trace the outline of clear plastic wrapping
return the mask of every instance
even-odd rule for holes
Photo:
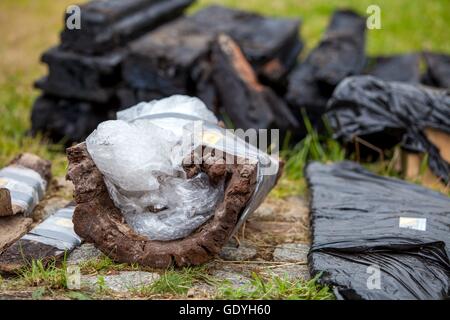
[[[218,122],[215,117],[199,99],[182,96],[174,96],[162,100],[143,103],[119,113],[118,119],[102,123],[88,138],[86,142],[89,153],[103,175],[109,192],[115,204],[121,211],[128,224],[137,232],[145,235],[153,240],[173,240],[187,236],[211,217],[217,204],[223,198],[223,182],[212,186],[206,174],[202,173],[188,180],[182,167],[182,159],[189,155],[190,149],[181,149],[186,132],[183,128],[196,120]],[[165,111],[166,117],[146,119],[149,115],[155,116]],[[167,117],[170,112],[173,116]]]
[[[249,214],[255,210],[275,184],[278,171],[278,161],[219,126],[216,118],[198,98],[177,95],[171,97],[146,103],[141,103],[117,114],[118,120],[104,122],[87,138],[86,142],[88,151],[98,168],[102,173],[110,195],[115,204],[121,211],[128,224],[137,232],[146,236],[152,240],[168,241],[186,237],[211,218],[218,204],[223,200],[225,181],[212,185],[206,173],[200,173],[188,180],[182,166],[183,160],[199,147],[210,147],[228,154],[246,159],[258,165],[258,172],[256,189],[240,218],[235,230],[239,227]],[[272,166],[272,174],[263,174],[263,167]],[[202,128],[199,132],[195,127],[200,124]]]

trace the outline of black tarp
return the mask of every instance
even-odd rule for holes
[[[423,131],[428,128],[436,129],[450,133],[450,91],[433,89],[405,83],[384,81],[371,76],[356,76],[347,78],[340,83],[334,92],[327,106],[327,116],[331,126],[335,132],[335,137],[346,142],[352,142],[355,137],[359,137],[382,149],[390,148],[401,142],[402,147],[412,152],[425,152],[429,154],[428,164],[433,173],[447,183],[449,182],[450,172],[450,165],[441,157],[438,148],[430,142]]]
[[[312,245],[308,260],[310,270],[313,275],[322,273],[321,282],[334,286],[337,297],[341,299],[441,299],[450,298],[450,199],[442,194],[398,179],[383,177],[370,172],[354,162],[347,161],[330,165],[313,162],[306,167],[305,172],[310,192],[310,210],[312,230]],[[374,282],[375,270],[379,270],[379,282]]]

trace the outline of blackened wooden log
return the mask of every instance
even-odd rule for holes
[[[192,70],[208,58],[211,44],[216,36],[220,33],[227,33],[239,44],[247,58],[260,76],[270,82],[280,82],[294,64],[302,47],[298,34],[299,26],[299,20],[266,18],[252,13],[230,9],[218,6],[210,6],[190,16],[165,25],[135,41],[130,46],[130,55],[126,60],[123,68],[125,81],[131,88],[158,91],[163,95],[181,93],[196,94],[196,79],[198,79],[198,70]]]
[[[115,118],[115,111],[118,106],[113,103],[102,105],[83,101],[63,99],[44,95],[38,98],[33,105],[31,120],[32,124],[31,134],[43,133],[53,141],[62,142],[69,145],[75,142],[84,141],[89,134],[96,128],[98,124],[104,121]]]
[[[324,36],[319,44],[308,57],[305,63],[311,64],[316,67],[314,77],[323,90],[332,93],[332,91],[342,79],[349,76],[360,74],[364,68],[365,62],[365,40],[366,20],[354,12],[349,10],[338,10],[334,13]]]
[[[214,46],[212,59],[214,68],[213,77],[216,88],[218,94],[219,104],[231,119],[236,128],[240,128],[246,130],[250,128],[261,129],[279,129],[285,133],[289,130],[296,131],[299,126],[297,121],[283,100],[277,97],[275,93],[269,88],[262,85],[259,81],[252,67],[237,44],[228,35],[220,34]]]
[[[427,70],[423,80],[424,83],[431,86],[450,89],[450,55],[441,54],[437,53],[425,52],[423,55],[427,66]]]
[[[240,216],[256,187],[257,166],[249,163],[242,159],[232,164],[224,164],[224,158],[217,158],[216,162],[207,164],[203,160],[200,169],[212,179],[226,178],[227,184],[224,195],[224,199],[217,207],[214,216],[192,234],[182,239],[170,241],[153,241],[142,235],[136,233],[125,221],[119,209],[115,207],[110,197],[102,175],[89,155],[85,143],[67,149],[69,164],[68,179],[74,183],[75,188],[74,197],[77,204],[73,219],[75,232],[86,241],[92,243],[105,254],[117,262],[130,263],[138,263],[144,266],[163,268],[171,266],[185,266],[202,264],[212,259],[219,253],[231,234]]]
[[[420,54],[406,54],[404,55],[382,56],[368,59],[368,65],[364,73],[370,75],[371,75],[386,81],[394,81],[414,83],[419,83],[421,79],[420,70]]]
[[[365,64],[365,19],[354,12],[349,10],[337,10],[333,15],[329,25],[322,39],[301,64],[294,69],[289,76],[289,83],[286,95],[286,100],[299,121],[303,123],[301,108],[305,110],[313,125],[320,131],[324,127],[321,119],[326,109],[327,102],[338,83],[346,77],[361,73]],[[304,127],[298,132],[299,138],[307,132]]]
[[[210,48],[210,44],[213,40],[212,34],[198,27],[191,19],[185,18],[181,18],[171,23],[165,25],[133,42],[130,45],[130,52],[127,58],[124,62],[123,73],[126,84],[132,89],[149,91],[159,93],[164,96],[176,94],[190,94],[195,85],[191,78],[191,69],[203,59],[207,58]]]
[[[147,102],[160,99],[167,97],[159,92],[157,92],[148,90],[144,90],[134,89],[123,86],[118,88],[116,93],[118,100],[119,106],[119,110],[123,110],[133,106],[141,102]]]
[[[289,82],[288,91],[285,98],[293,114],[298,120],[300,124],[300,128],[298,132],[295,133],[295,140],[300,139],[306,135],[307,131],[303,117],[302,108],[306,113],[308,119],[317,130],[321,132],[324,128],[322,121],[322,117],[326,110],[327,103],[331,95],[327,93],[322,92],[316,81],[314,79],[315,69],[311,64],[304,63],[296,68],[289,76]]]
[[[77,99],[102,103],[106,103],[112,100],[115,95],[115,88],[121,81],[121,72],[120,67],[125,54],[125,49],[117,50],[102,56],[89,56],[61,50],[58,46],[44,53],[41,60],[48,65],[49,75],[39,80],[35,84],[36,87],[51,95],[69,99]]]
[[[51,261],[57,261],[61,259],[75,248],[81,244],[81,240],[75,233],[73,229],[72,217],[75,208],[73,205],[59,210],[54,214],[35,227],[29,232],[7,248],[4,252],[0,254],[0,272],[12,273],[19,271],[23,268],[30,265],[32,261],[39,260],[45,264]]]
[[[28,216],[32,214],[33,210],[39,201],[43,199],[48,185],[51,178],[51,162],[33,154],[27,153],[19,155],[11,161],[7,167],[0,169],[0,217],[10,216],[20,214]]]
[[[238,44],[260,77],[272,84],[279,84],[296,63],[297,58],[303,47],[303,44],[299,38],[300,20],[294,19],[269,18],[250,12],[213,5],[202,10],[191,17],[199,28],[212,32],[216,35],[220,33],[225,33],[232,37]]]
[[[192,4],[195,0],[111,0],[107,1],[95,0],[81,6],[81,28],[71,30],[66,27],[61,34],[62,48],[69,50],[89,54],[101,54],[123,45],[166,22],[179,17],[188,6]],[[69,18],[70,14],[66,14],[66,20]]]

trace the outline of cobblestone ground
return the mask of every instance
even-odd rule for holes
[[[224,280],[233,288],[238,288],[249,283],[254,273],[262,277],[279,276],[294,280],[310,278],[306,262],[309,248],[309,227],[308,210],[306,202],[303,198],[296,196],[283,199],[269,197],[248,219],[238,234],[224,247],[222,252],[216,259],[204,266],[209,277],[219,282]],[[110,270],[99,273],[82,271],[81,280],[81,293],[95,293],[95,298],[140,298],[136,293],[136,288],[147,286],[156,281],[164,274],[164,270],[144,270],[134,267],[129,270],[112,266]],[[58,208],[69,202],[60,196],[70,194],[69,186],[59,179],[54,184],[53,194],[58,195],[48,197],[36,211],[35,219],[39,220],[51,214]],[[16,287],[9,285],[17,281],[17,277],[4,277],[0,284],[0,299],[25,299],[36,298],[37,287],[20,286]],[[70,254],[67,259],[67,265],[77,265],[102,259],[103,255],[91,244],[85,243]],[[210,298],[217,295],[217,284],[206,281],[197,281],[182,296],[186,298],[195,299]],[[68,298],[63,289],[53,291],[49,297],[47,294],[39,298]],[[99,294],[99,285],[102,290]]]

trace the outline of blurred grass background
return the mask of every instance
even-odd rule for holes
[[[19,152],[34,152],[53,161],[55,175],[65,175],[66,161],[62,146],[46,144],[41,138],[32,138],[25,136],[30,126],[30,114],[32,103],[39,93],[31,86],[35,80],[46,73],[46,67],[39,63],[41,53],[58,42],[59,32],[63,25],[63,15],[67,6],[71,4],[85,2],[74,0],[0,0],[0,7],[0,166],[4,166],[9,161]],[[375,4],[381,8],[382,30],[368,30],[367,47],[369,54],[383,54],[400,53],[424,50],[430,50],[450,53],[449,29],[450,25],[450,0],[413,1],[407,0],[304,0],[226,0],[220,1],[200,0],[189,10],[192,12],[212,3],[216,3],[242,9],[251,10],[272,16],[300,17],[302,21],[301,36],[306,41],[307,51],[315,46],[325,28],[334,9],[339,8],[352,8],[365,15],[368,5]]]

